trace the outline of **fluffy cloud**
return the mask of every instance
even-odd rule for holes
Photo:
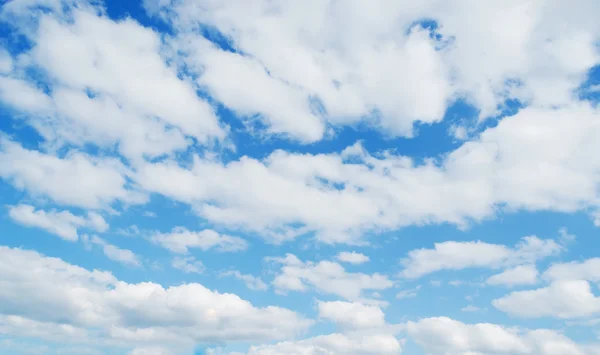
[[[150,346],[154,344],[172,344],[173,348],[184,345],[192,345],[196,342],[213,342],[243,340],[279,339],[291,336],[307,327],[311,322],[292,311],[274,306],[259,308],[233,294],[223,294],[210,290],[199,284],[192,283],[164,288],[160,285],[148,282],[135,284],[119,281],[109,272],[90,271],[55,258],[47,257],[32,251],[0,247],[0,283],[2,287],[0,294],[0,312],[5,316],[21,316],[25,322],[41,322],[58,331],[63,324],[66,330],[73,326],[99,342],[102,338],[105,345],[143,344]],[[26,293],[31,297],[21,297]],[[271,326],[278,323],[276,329]]]
[[[199,84],[235,110],[263,121],[269,129],[307,140],[318,139],[321,131],[316,115],[297,95],[320,101],[330,125],[353,123],[367,117],[390,132],[409,135],[414,121],[431,122],[440,120],[450,99],[463,95],[477,106],[484,117],[495,112],[506,99],[516,98],[531,104],[436,161],[427,159],[422,163],[386,151],[376,157],[354,146],[344,154],[313,155],[276,151],[262,160],[246,157],[223,164],[217,160],[195,157],[193,164],[183,166],[173,160],[135,165],[135,180],[149,190],[192,205],[201,216],[215,223],[253,231],[278,242],[313,231],[325,242],[355,242],[368,232],[397,229],[406,225],[447,222],[461,226],[492,216],[499,210],[549,210],[566,212],[597,209],[597,158],[588,152],[597,151],[598,107],[574,100],[571,93],[598,59],[594,43],[599,27],[586,11],[576,10],[553,3],[496,3],[491,7],[467,6],[459,2],[439,7],[433,1],[409,7],[386,2],[345,7],[333,4],[271,5],[257,0],[246,5],[210,3],[199,7],[195,2],[146,1],[147,7],[171,23],[175,31],[162,58],[160,36],[130,20],[115,22],[83,10],[71,11],[72,21],[59,21],[50,14],[40,15],[39,28],[27,34],[36,42],[27,59],[61,84],[46,95],[31,82],[5,77],[4,102],[26,109],[18,100],[41,105],[32,110],[33,124],[49,142],[66,141],[79,145],[89,141],[108,148],[117,142],[122,155],[158,157],[186,146],[185,135],[201,142],[225,135],[207,103],[195,95],[194,86]],[[235,51],[224,51],[197,34],[199,24],[220,31]],[[262,90],[247,90],[246,78],[255,79],[260,88],[284,97],[265,101],[249,96]],[[439,24],[433,34],[412,25],[424,18],[432,18]],[[165,60],[193,74],[196,85],[177,77],[176,69],[165,64]],[[120,122],[143,127],[138,132],[124,132]],[[495,27],[510,19],[512,31],[496,31]],[[377,25],[362,20],[366,12],[378,17]],[[40,124],[48,111],[53,118],[49,127]],[[556,31],[556,22],[574,31]],[[248,13],[263,21],[247,21]],[[230,73],[238,73],[240,77],[229,81]],[[61,16],[63,6],[52,6]],[[314,24],[307,33],[304,23]],[[272,46],[282,49],[274,56]],[[56,195],[63,203],[71,199]],[[475,25],[482,32],[472,33]],[[65,64],[64,51],[70,52]]]
[[[369,231],[393,230],[406,225],[449,222],[461,226],[492,216],[499,210],[547,210],[567,212],[596,207],[596,172],[600,167],[596,157],[585,153],[600,149],[598,141],[592,139],[592,132],[600,131],[598,109],[583,103],[557,109],[533,108],[522,109],[516,115],[502,119],[498,125],[483,132],[475,140],[467,142],[447,155],[441,162],[426,159],[424,163],[418,164],[410,158],[385,151],[374,157],[359,144],[349,147],[341,153],[311,155],[276,151],[262,160],[246,157],[225,164],[197,157],[188,168],[171,161],[145,165],[137,171],[136,180],[147,190],[159,193],[194,206],[199,215],[216,223],[253,230],[271,240],[282,241],[314,230],[320,240],[330,243],[341,242],[355,242]],[[245,180],[247,184],[236,184],[239,179]]]
[[[101,208],[108,209],[113,202],[118,201],[131,204],[143,203],[147,200],[145,195],[132,189],[127,180],[128,170],[117,159],[93,157],[82,153],[72,152],[62,158],[49,154],[45,154],[38,151],[25,149],[20,145],[0,136],[0,177],[10,181],[16,188],[24,190],[36,196],[46,196],[58,203],[68,205],[86,208]]]
[[[340,252],[336,257],[339,261],[354,264],[361,264],[369,261],[370,259],[369,257],[361,253],[359,253],[352,251],[354,252]]]
[[[490,354],[507,355],[512,354],[551,355],[565,354],[574,355],[595,354],[599,353],[597,347],[579,345],[563,335],[555,331],[542,329],[527,331],[521,331],[515,328],[507,328],[499,325],[486,323],[467,324],[444,317],[428,318],[415,322],[407,322],[407,333],[431,355],[440,355],[451,354],[455,355]]]
[[[512,315],[527,318],[547,317],[570,318],[588,317],[600,313],[600,297],[595,296],[592,292],[590,284],[586,281],[582,280],[563,280],[554,282],[546,287],[534,290],[520,291],[516,291],[509,294],[492,302],[495,307]]]
[[[496,268],[504,266],[534,262],[539,259],[559,253],[564,248],[554,241],[549,239],[543,240],[533,236],[523,238],[513,249],[501,244],[491,244],[479,241],[473,242],[459,242],[449,241],[435,244],[433,249],[418,249],[409,252],[407,257],[401,261],[405,268],[401,273],[402,277],[417,278],[427,274],[446,269],[457,270],[476,267],[483,268]]]
[[[25,226],[41,228],[66,240],[73,241],[77,241],[79,236],[78,233],[78,228],[92,229],[98,232],[105,232],[109,226],[101,215],[93,212],[88,212],[87,216],[83,217],[74,215],[68,211],[60,211],[52,210],[48,211],[40,210],[36,210],[34,206],[23,204],[9,207],[9,216],[15,221]]]
[[[193,257],[182,257],[178,256],[173,258],[171,265],[174,268],[182,271],[185,273],[195,273],[200,274],[206,269],[201,261],[197,260]]]
[[[600,258],[592,258],[581,262],[573,261],[575,262],[553,264],[543,273],[542,277],[546,280],[586,280],[594,282],[600,281]]]
[[[508,269],[502,272],[503,273],[496,274],[487,279],[486,283],[490,285],[505,285],[511,287],[517,285],[531,285],[537,283],[538,271],[534,265],[521,265],[516,267]]]
[[[239,280],[243,281],[248,288],[252,290],[265,291],[269,286],[259,277],[254,276],[249,274],[244,274],[237,270],[232,270],[221,273],[221,276],[232,276]]]
[[[600,9],[590,1],[575,9],[558,2],[495,2],[487,6],[471,6],[459,1],[444,2],[427,1],[417,4],[389,1],[350,5],[316,2],[297,4],[260,0],[224,4],[216,2],[199,4],[193,1],[167,1],[149,0],[144,2],[150,14],[158,14],[173,26],[177,48],[187,54],[182,60],[200,76],[199,80],[225,104],[246,114],[255,113],[276,133],[283,125],[292,136],[306,134],[306,126],[285,124],[303,113],[305,122],[315,121],[307,104],[316,97],[323,108],[324,118],[334,125],[348,124],[363,120],[381,127],[394,134],[410,135],[414,121],[431,123],[441,119],[448,104],[457,97],[463,97],[480,109],[482,119],[495,114],[507,99],[514,98],[542,105],[569,103],[573,90],[599,58],[595,45],[600,28],[589,14]],[[190,44],[205,40],[193,30],[205,25],[218,31],[235,53],[214,48],[210,50]],[[276,99],[266,103],[243,90],[249,79]],[[435,25],[424,31],[416,24],[430,18]],[[556,23],[570,30],[557,31]],[[294,115],[290,115],[287,107],[295,107]]]
[[[282,292],[291,291],[306,291],[310,285],[318,291],[323,293],[336,295],[352,301],[364,300],[362,294],[364,290],[380,290],[387,289],[393,286],[393,282],[389,280],[387,276],[377,273],[370,275],[362,273],[355,273],[347,272],[340,264],[329,261],[322,261],[315,263],[310,261],[304,262],[300,260],[295,256],[291,254],[287,254],[285,258],[269,258],[274,262],[282,264],[281,271],[273,280],[273,284],[277,290]]]
[[[396,295],[396,299],[403,299],[416,297],[421,287],[422,286],[418,286],[411,289],[407,289],[399,291]]]
[[[59,11],[42,13],[33,11],[38,27],[33,29],[27,20],[20,27],[35,45],[26,55],[25,67],[43,71],[48,77],[49,93],[37,89],[37,78],[1,78],[0,83],[0,97],[4,102],[29,115],[28,121],[47,141],[60,146],[67,143],[81,146],[91,142],[105,149],[117,145],[121,153],[132,160],[145,156],[154,157],[184,149],[192,143],[186,136],[195,138],[199,143],[209,143],[215,139],[222,139],[226,136],[211,106],[197,96],[193,84],[178,78],[176,69],[168,67],[161,56],[160,35],[130,19],[116,22],[102,16],[83,3],[74,10],[65,4],[71,11],[68,15]],[[66,16],[70,21],[63,21]]]
[[[188,67],[194,68],[199,75],[198,82],[222,102],[243,115],[256,114],[272,133],[284,133],[307,142],[322,138],[325,128],[316,114],[321,112],[331,124],[347,124],[356,122],[367,116],[377,116],[373,120],[393,134],[412,136],[412,125],[414,121],[435,122],[442,118],[451,93],[449,74],[427,31],[415,29],[405,36],[406,28],[391,27],[398,35],[374,48],[365,41],[358,52],[348,44],[339,43],[338,31],[329,32],[323,27],[329,20],[332,25],[349,27],[335,19],[304,17],[310,13],[336,13],[343,16],[348,9],[335,6],[329,9],[329,5],[304,4],[300,7],[281,3],[276,6],[281,17],[272,22],[265,11],[268,6],[260,2],[246,5],[197,7],[193,2],[183,2],[172,8],[169,14],[179,14],[172,18],[179,33],[173,42],[177,49],[187,54],[183,59]],[[242,55],[212,48],[192,31],[198,20],[221,31],[227,36],[239,34],[231,37],[239,49],[248,55]],[[266,25],[258,26],[239,17],[235,13],[251,14]],[[304,21],[311,21],[311,33],[303,39],[298,24]],[[266,43],[282,48],[278,57],[268,54]],[[254,94],[245,90],[245,83],[250,81],[259,88]],[[315,98],[323,108],[319,110],[314,107]],[[221,19],[213,17],[217,13],[224,15]],[[273,36],[271,31],[277,31],[279,35]],[[191,12],[199,18],[190,18]],[[332,46],[324,46],[330,40]],[[264,97],[257,92],[267,93]]]
[[[175,227],[170,233],[158,233],[150,237],[152,241],[173,252],[178,253],[188,253],[190,248],[197,248],[205,251],[213,248],[218,251],[225,252],[235,252],[245,250],[248,246],[247,242],[240,238],[221,234],[212,230],[204,230],[196,232],[188,230],[182,227]]]
[[[0,74],[5,74],[11,72],[12,70],[13,63],[12,58],[8,52],[3,48],[1,49],[0,50]]]
[[[380,307],[354,302],[350,302],[336,301],[328,302],[318,301],[318,309],[319,317],[330,320],[343,327],[353,329],[381,327],[385,325],[384,314]]]
[[[277,355],[281,354],[298,355],[375,355],[399,355],[402,349],[402,342],[390,334],[368,334],[352,333],[348,334],[334,333],[296,341],[289,341],[281,342],[271,345],[251,346],[247,353],[231,353],[228,355]],[[209,355],[214,354],[209,351]]]
[[[83,235],[82,239],[88,249],[91,249],[95,245],[100,247],[107,258],[128,266],[141,267],[142,264],[137,255],[130,250],[126,249],[122,249],[105,241],[104,239],[94,236]]]

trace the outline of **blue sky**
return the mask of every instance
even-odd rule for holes
[[[597,250],[600,221],[600,139],[600,44],[599,3],[590,0],[571,4],[549,0],[472,2],[444,1],[405,2],[149,0],[139,1],[13,0],[2,3],[0,19],[0,352],[13,354],[209,354],[213,355],[330,354],[420,354],[443,355],[504,354],[566,355],[600,354],[600,260]]]

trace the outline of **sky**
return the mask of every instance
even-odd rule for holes
[[[0,354],[380,355],[600,355],[600,29],[598,0],[518,0],[478,1],[338,0],[3,0],[0,10]]]

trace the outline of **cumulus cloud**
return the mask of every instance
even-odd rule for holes
[[[83,235],[82,240],[88,249],[92,249],[93,245],[100,247],[106,257],[112,260],[123,264],[129,266],[138,267],[142,266],[141,262],[138,256],[130,250],[120,248],[105,241],[105,240],[94,235],[94,236]]]
[[[458,242],[452,241],[436,243],[433,249],[418,249],[410,251],[407,257],[401,261],[404,266],[401,276],[408,278],[417,278],[441,270],[458,270],[468,268],[496,268],[518,264],[530,263],[549,256],[558,254],[564,248],[553,240],[547,239],[543,240],[535,236],[526,236],[512,248],[499,244],[491,244],[480,241],[470,242]]]
[[[90,142],[106,149],[118,144],[119,151],[128,158],[155,157],[181,150],[192,144],[188,136],[203,144],[225,137],[225,130],[221,127],[212,107],[196,95],[194,85],[177,77],[177,70],[167,66],[161,55],[161,35],[129,19],[117,22],[100,15],[82,2],[75,10],[73,4],[64,4],[69,11],[68,15],[58,10],[42,13],[31,10],[36,18],[34,29],[28,21],[20,27],[35,45],[26,55],[28,66],[44,72],[50,80],[46,83],[52,89],[47,94],[36,88],[35,77],[28,80],[4,78],[0,81],[0,97],[8,104],[28,115],[28,121],[47,141],[59,146],[67,143],[82,146]],[[68,59],[63,55],[69,53]],[[2,13],[10,12],[10,8]]]
[[[279,354],[302,355],[332,355],[336,354],[349,355],[395,355],[400,353],[402,348],[402,343],[392,335],[388,334],[367,335],[334,333],[315,337],[298,341],[290,341],[282,342],[271,345],[251,346],[246,355],[272,355]]]
[[[317,305],[318,309],[319,317],[330,320],[345,328],[370,328],[381,327],[385,325],[384,314],[380,307],[371,305],[367,305],[356,302],[349,302],[337,301],[327,302],[319,301]]]
[[[183,227],[175,227],[170,233],[157,233],[151,236],[152,241],[173,252],[183,254],[188,253],[189,249],[196,248],[205,251],[213,248],[218,251],[223,252],[236,252],[245,250],[248,246],[247,242],[242,238],[221,234],[213,230],[208,229],[200,231],[190,231]]]
[[[32,251],[0,247],[0,282],[3,286],[0,295],[0,311],[5,317],[12,316],[22,317],[22,322],[41,322],[51,331],[80,332],[107,345],[122,346],[137,344],[148,346],[171,344],[173,349],[183,345],[192,346],[197,342],[248,341],[279,339],[289,337],[303,330],[312,323],[293,311],[273,306],[259,308],[233,294],[219,293],[196,283],[187,283],[166,288],[152,282],[129,283],[116,279],[111,273],[96,270],[92,271]],[[37,326],[27,333],[32,337]],[[21,297],[24,293],[30,297]]]
[[[482,119],[495,115],[507,99],[513,98],[538,104],[561,104],[571,101],[571,92],[599,59],[594,43],[600,28],[590,14],[599,8],[591,2],[575,9],[559,3],[533,2],[496,2],[487,6],[471,6],[459,1],[445,2],[442,7],[437,1],[427,1],[409,5],[403,2],[383,1],[348,6],[336,3],[313,3],[291,4],[259,0],[243,3],[222,4],[214,2],[201,5],[193,1],[153,1],[144,1],[148,12],[167,20],[176,32],[173,46],[187,54],[182,60],[199,75],[199,80],[225,104],[246,114],[255,113],[276,133],[283,126],[292,135],[301,135],[308,128],[288,123],[303,113],[305,122],[315,121],[307,104],[311,98],[317,98],[322,106],[324,119],[334,125],[350,124],[362,120],[380,127],[393,134],[412,135],[412,124],[417,121],[429,123],[441,120],[448,105],[457,97],[463,97],[480,109]],[[196,45],[204,39],[195,31],[200,25],[215,28],[237,52]],[[278,98],[268,102],[249,96],[242,88],[249,79]],[[423,19],[431,19],[434,25],[418,25]],[[571,30],[557,31],[557,22]],[[289,107],[295,107],[294,115],[289,114]],[[199,48],[209,52],[205,57]],[[274,53],[273,46],[281,49]]]
[[[403,299],[416,297],[421,287],[422,286],[418,286],[411,289],[408,289],[402,290],[397,293],[396,294],[396,299]]]
[[[294,255],[288,254],[282,258],[270,258],[271,261],[282,265],[281,270],[274,279],[272,283],[275,288],[281,292],[294,291],[307,291],[309,287],[313,287],[318,291],[327,294],[333,294],[352,301],[367,301],[362,294],[364,290],[383,290],[392,287],[394,283],[385,275],[375,273],[371,275],[362,273],[357,273],[347,272],[340,264],[329,261],[321,261],[317,263],[310,261],[303,262]],[[377,303],[374,299],[369,301]]]
[[[185,273],[193,273],[200,274],[204,272],[205,268],[203,264],[200,260],[197,260],[193,257],[182,257],[178,256],[173,258],[171,265],[174,268],[182,271]]]
[[[249,274],[244,274],[237,270],[230,270],[222,273],[221,272],[221,276],[232,276],[237,279],[243,281],[246,286],[247,287],[252,290],[259,291],[263,291],[268,289],[268,285],[259,277],[254,276]]]
[[[537,268],[533,265],[521,265],[516,267],[508,269],[498,274],[496,274],[487,279],[486,283],[490,285],[503,285],[511,287],[518,285],[531,285],[537,282],[538,273]]]
[[[549,286],[533,290],[519,291],[515,291],[501,298],[493,300],[492,304],[500,310],[512,315],[525,318],[552,317],[562,318],[566,319],[592,316],[600,312],[600,298],[593,294],[590,284],[586,281],[582,280],[562,280],[551,283]]]
[[[0,137],[0,176],[13,184],[17,189],[24,190],[33,195],[48,197],[60,204],[93,209],[108,209],[113,202],[118,201],[129,204],[137,204],[146,202],[146,195],[131,188],[127,180],[128,170],[118,159],[93,157],[82,153],[72,152],[63,158],[33,150],[26,149],[19,144],[9,140],[4,137]]]
[[[598,350],[597,346],[578,345],[562,334],[552,330],[541,329],[533,330],[521,330],[517,328],[510,328],[488,323],[467,324],[445,317],[423,319],[417,322],[407,322],[407,333],[431,355],[455,354],[459,355],[480,354],[496,354],[500,355],[519,354],[544,355],[573,354],[573,355],[596,354]]]
[[[16,222],[25,226],[41,228],[66,240],[71,241],[77,241],[79,237],[78,232],[78,228],[89,229],[99,232],[104,232],[110,228],[102,216],[94,212],[88,212],[87,216],[77,216],[67,211],[58,211],[54,210],[46,211],[40,209],[36,210],[33,206],[25,204],[18,205],[9,207],[9,216]]]
[[[354,264],[361,264],[369,261],[370,259],[369,257],[361,253],[358,253],[353,251],[351,252],[340,252],[336,257],[339,261]]]
[[[552,265],[543,273],[542,277],[546,280],[586,280],[594,282],[600,281],[600,258],[592,258],[582,261],[576,261],[565,263],[557,263]]]

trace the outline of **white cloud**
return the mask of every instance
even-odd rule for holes
[[[187,56],[181,59],[200,76],[199,80],[218,99],[243,114],[257,113],[272,133],[284,132],[308,140],[322,138],[323,124],[311,113],[310,98],[318,98],[324,109],[326,118],[330,123],[342,125],[356,122],[376,111],[380,112],[377,125],[394,134],[411,135],[413,121],[434,122],[442,118],[451,93],[449,74],[426,31],[412,31],[405,36],[406,28],[394,27],[397,36],[374,47],[369,41],[363,42],[359,51],[339,41],[337,35],[348,31],[349,25],[344,23],[344,15],[358,9],[335,6],[331,9],[317,4],[289,5],[278,4],[280,18],[274,22],[268,20],[269,16],[261,10],[263,4],[257,3],[252,6],[216,8],[198,8],[192,2],[184,2],[171,9],[170,14],[182,13],[174,18],[179,34],[174,41],[178,50],[183,49]],[[188,30],[195,25],[197,19],[222,31],[236,42],[236,46],[244,52],[244,56],[210,48],[201,37]],[[241,12],[251,14],[265,25],[256,26],[233,14]],[[317,34],[327,22],[335,26],[343,26],[346,31],[335,31]],[[308,13],[336,14],[342,17],[329,19],[310,17],[302,19]],[[310,34],[302,35],[297,21],[312,23]],[[265,45],[281,48],[279,56],[272,56]],[[252,82],[258,89],[250,93],[246,89],[246,82]],[[212,11],[220,12],[225,17],[218,20]],[[264,92],[271,101],[253,92]],[[190,12],[199,17],[192,20]],[[332,45],[324,47],[319,43],[328,43]]]
[[[554,282],[546,287],[534,290],[520,291],[513,292],[501,298],[493,300],[492,304],[498,309],[511,315],[527,318],[548,317],[554,317],[567,319],[572,318],[587,317],[600,313],[600,297],[595,296],[592,292],[590,285],[587,281],[579,280],[562,280]]]
[[[12,71],[13,63],[13,61],[11,55],[4,48],[0,48],[0,74],[6,74]]]
[[[33,85],[23,80],[5,77],[0,77],[0,99],[14,108],[19,110],[23,110],[35,114],[46,113],[50,111],[52,107],[52,103],[50,98]]]
[[[208,104],[197,96],[189,79],[178,79],[176,69],[164,64],[166,59],[206,78],[208,86],[230,85],[221,90],[222,99],[250,114],[259,112],[271,130],[279,124],[303,124],[294,117],[310,115],[304,104],[281,105],[287,101],[300,102],[295,93],[319,99],[326,110],[325,119],[332,125],[371,121],[388,131],[408,135],[414,121],[433,122],[442,118],[446,105],[460,95],[476,105],[484,117],[495,113],[507,97],[531,104],[436,161],[426,160],[423,164],[387,151],[375,157],[363,151],[357,157],[341,154],[313,155],[276,152],[261,160],[245,158],[226,164],[200,157],[187,169],[170,160],[153,164],[135,164],[135,179],[147,189],[190,204],[201,216],[215,223],[252,231],[278,242],[312,231],[325,242],[355,242],[368,232],[392,230],[408,225],[446,222],[462,226],[489,218],[499,210],[548,210],[566,212],[597,209],[597,158],[588,152],[597,151],[598,108],[575,100],[570,93],[583,80],[587,70],[599,60],[593,44],[599,29],[588,8],[596,5],[591,1],[577,10],[561,5],[498,3],[491,6],[466,6],[459,1],[443,7],[431,2],[410,6],[388,3],[346,6],[332,4],[278,4],[275,13],[260,0],[245,4],[237,3],[199,7],[195,3],[162,1],[149,6],[157,10],[168,5],[176,5],[163,15],[174,24],[176,35],[166,47],[187,51],[200,42],[210,50],[189,56],[162,48],[160,36],[129,19],[117,22],[82,11],[73,11],[73,21],[59,21],[50,14],[41,15],[40,27],[31,34],[36,44],[28,59],[60,84],[47,96],[29,82],[27,91],[39,94],[32,103],[51,101],[33,112],[51,112],[53,118],[75,124],[58,124],[58,131],[37,125],[48,141],[60,138],[78,144],[90,141],[107,148],[117,143],[125,156],[158,155],[187,146],[178,132],[202,142],[225,135]],[[262,72],[260,88],[285,87],[266,103],[249,96],[246,82],[213,79],[240,67]],[[222,32],[242,56],[219,50],[190,30],[201,23]],[[110,121],[94,119],[99,112],[131,124],[143,122],[140,134],[94,126]],[[435,18],[446,45],[410,25],[423,18]],[[302,137],[319,137],[319,129],[284,125],[279,131],[300,132]],[[31,95],[16,94],[4,100],[12,104]],[[377,24],[363,21],[365,12],[377,17]],[[247,13],[266,21],[247,21]],[[210,60],[215,57],[236,57],[230,61]],[[555,23],[561,23],[569,31],[557,31]],[[89,98],[83,88],[90,88],[96,96]],[[307,33],[305,23],[315,24]],[[53,8],[62,15],[61,5]],[[248,184],[235,184],[240,178]],[[273,45],[281,49],[274,55]],[[507,87],[506,82],[521,83]]]
[[[357,243],[367,232],[397,229],[409,225],[447,222],[462,227],[494,216],[498,211],[539,210],[569,212],[596,207],[597,170],[600,166],[600,160],[586,152],[600,150],[600,143],[590,138],[600,127],[599,110],[583,103],[554,109],[530,107],[520,110],[516,115],[502,119],[497,126],[485,130],[475,140],[467,142],[437,162],[430,159],[419,165],[410,158],[383,151],[375,158],[359,144],[349,147],[341,153],[312,155],[276,151],[262,160],[247,157],[225,164],[197,157],[188,168],[171,161],[144,165],[137,171],[136,180],[146,189],[192,205],[199,215],[214,223],[256,232],[271,241],[284,241],[314,230],[319,240],[329,243]],[[248,183],[237,184],[240,179]]]
[[[0,295],[0,312],[5,316],[17,316],[33,322],[42,322],[48,325],[48,329],[58,329],[62,324],[86,330],[88,335],[105,346],[128,346],[137,344],[147,346],[160,345],[175,349],[181,346],[192,346],[197,342],[254,341],[280,339],[290,337],[305,329],[312,323],[296,313],[286,309],[274,306],[259,308],[233,294],[214,292],[197,283],[187,283],[166,288],[151,282],[134,284],[118,280],[110,273],[96,270],[90,271],[55,258],[47,257],[32,251],[0,247],[0,282],[3,286]]]
[[[377,273],[370,275],[362,273],[355,273],[347,272],[340,264],[329,261],[321,261],[317,263],[309,261],[303,262],[295,256],[291,254],[287,254],[285,258],[269,258],[274,262],[282,264],[281,271],[273,281],[273,286],[278,290],[282,292],[291,291],[306,291],[310,285],[318,291],[327,294],[333,294],[351,301],[361,301],[365,302],[369,301],[363,298],[363,290],[380,290],[387,289],[393,286],[393,282],[389,280],[387,276]],[[370,302],[378,302],[370,299]]]
[[[150,237],[152,241],[173,252],[187,254],[190,248],[198,248],[204,251],[212,249],[222,252],[234,252],[246,250],[249,244],[244,240],[238,237],[225,235],[209,229],[195,232],[182,227],[175,227],[170,233],[157,233]]]
[[[320,318],[327,319],[346,329],[357,329],[383,327],[385,324],[384,314],[380,307],[371,305],[367,305],[357,302],[350,302],[336,301],[328,302],[318,301],[318,312]]]
[[[182,271],[186,273],[194,273],[201,274],[206,269],[201,261],[197,260],[193,257],[180,257],[178,256],[173,258],[171,265],[174,268]]]
[[[97,13],[105,12],[84,2],[65,2],[51,6],[44,2],[43,7],[53,10],[43,12],[32,9],[11,7],[3,10],[4,19],[12,21],[34,44],[33,48],[20,57],[25,67],[39,70],[48,76],[41,79],[49,89],[47,94],[38,89],[36,79],[28,78],[16,69],[7,77],[0,78],[0,100],[28,115],[27,120],[49,143],[60,146],[66,143],[81,146],[92,142],[102,148],[110,149],[117,145],[121,154],[130,159],[139,159],[145,156],[155,157],[183,150],[193,143],[188,137],[192,137],[202,144],[212,144],[214,140],[224,140],[227,130],[221,127],[212,106],[197,95],[195,85],[179,78],[176,68],[169,67],[161,56],[162,46],[160,35],[129,18],[117,22]],[[21,13],[20,17],[13,18],[13,13]]]
[[[576,261],[565,263],[559,263],[551,265],[543,274],[542,278],[546,280],[586,280],[594,282],[600,281],[600,258],[592,258],[580,262]]]
[[[73,337],[81,342],[87,341],[88,335],[86,331],[78,327],[67,324],[59,324],[48,322],[42,322],[33,320],[17,315],[0,315],[0,334],[8,334],[12,336],[25,337],[32,337],[52,341],[58,341],[65,342],[72,341]]]
[[[390,334],[348,334],[334,333],[296,341],[289,341],[281,342],[271,345],[251,346],[247,353],[231,353],[228,355],[275,355],[280,354],[295,355],[396,355],[400,353],[402,348],[402,344],[397,338]]]
[[[420,285],[411,289],[407,289],[399,291],[396,295],[396,299],[403,299],[416,297],[421,287]]]
[[[124,228],[119,228],[115,230],[117,234],[129,237],[133,237],[138,236],[142,234],[142,232],[137,225],[131,225],[131,226]]]
[[[221,273],[222,276],[232,276],[239,280],[243,281],[248,288],[252,290],[256,290],[263,291],[268,289],[268,285],[259,277],[254,276],[249,274],[244,274],[237,270],[232,270]]]
[[[486,354],[511,355],[515,354],[548,355],[568,354],[573,355],[596,354],[597,349],[593,352],[591,346],[579,345],[563,335],[555,331],[542,329],[522,331],[517,328],[509,328],[494,324],[487,323],[467,324],[444,317],[423,319],[417,322],[407,322],[407,333],[431,355],[444,355],[448,354],[459,355]]]
[[[407,257],[401,261],[405,268],[401,273],[404,278],[417,278],[427,274],[446,269],[453,270],[459,270],[467,268],[498,268],[504,266],[516,265],[534,262],[539,259],[559,253],[564,248],[554,241],[549,239],[543,240],[533,236],[528,236],[523,238],[513,249],[501,244],[492,244],[479,241],[471,242],[459,242],[451,241],[435,243],[433,249],[418,249],[410,251]]]
[[[472,305],[468,305],[468,306],[462,308],[461,311],[464,312],[476,312],[480,310],[480,308]]]
[[[325,125],[321,118],[313,113],[306,93],[302,89],[290,85],[284,81],[269,74],[260,62],[235,53],[220,50],[202,37],[182,38],[183,47],[176,48],[184,51],[189,55],[184,60],[191,61],[192,67],[197,71],[203,71],[198,80],[198,84],[205,89],[215,98],[234,110],[239,115],[243,117],[249,117],[258,115],[258,119],[268,126],[269,133],[288,135],[295,139],[305,142],[311,142],[321,140],[325,132]],[[252,83],[253,89],[248,91],[247,83]]]
[[[192,86],[177,78],[176,72],[165,65],[159,54],[161,44],[159,36],[154,32],[129,19],[117,22],[82,11],[75,11],[73,24],[63,25],[48,15],[41,19],[36,45],[32,54],[37,63],[54,77],[71,87],[81,89],[88,87],[95,91],[111,96],[143,115],[156,116],[168,123],[181,128],[183,132],[203,141],[210,135],[222,135],[215,116],[210,106],[196,95]],[[57,48],[70,53],[69,58],[65,58]]]
[[[537,281],[538,273],[537,268],[533,265],[521,265],[516,267],[508,269],[502,272],[503,273],[496,274],[487,279],[486,283],[490,285],[503,285],[511,287],[518,285],[534,285]]]
[[[90,229],[99,232],[105,232],[109,227],[103,217],[96,213],[90,212],[84,217],[74,215],[68,211],[60,211],[52,210],[48,211],[40,210],[36,210],[33,206],[24,204],[13,206],[9,206],[9,216],[15,221],[25,226],[41,228],[66,240],[71,241],[77,241],[79,236],[78,231],[79,228]]]
[[[26,191],[35,196],[46,196],[58,203],[73,206],[96,209],[101,208],[108,209],[112,203],[118,200],[130,204],[144,203],[146,199],[145,195],[132,189],[127,182],[127,169],[117,159],[107,158],[98,158],[76,152],[72,152],[63,158],[27,149],[0,136],[0,177],[9,181],[17,188]]]
[[[173,355],[172,351],[166,348],[155,346],[153,347],[137,347],[128,353],[128,355]]]
[[[354,264],[361,264],[369,261],[370,259],[369,257],[361,253],[358,253],[353,251],[351,252],[340,252],[336,257],[339,261]]]
[[[244,103],[265,116],[276,114],[292,120],[276,99],[269,103],[244,101],[245,91],[239,90],[246,85],[249,76],[232,77],[230,73],[239,72],[241,67],[255,75],[253,79],[262,89],[277,86],[283,88],[267,90],[280,98],[284,92],[295,90],[294,95],[288,94],[287,102],[304,94],[304,101],[317,96],[326,110],[325,119],[334,124],[347,124],[362,120],[376,124],[395,134],[410,134],[413,121],[433,122],[441,119],[448,104],[457,97],[463,97],[480,109],[482,119],[496,114],[506,99],[514,98],[540,105],[563,104],[572,100],[571,92],[600,59],[595,45],[600,28],[591,14],[600,10],[596,2],[588,1],[575,9],[561,2],[497,2],[484,6],[452,1],[440,5],[438,1],[424,1],[417,4],[389,1],[346,4],[313,2],[300,4],[276,3],[260,0],[247,2],[199,4],[193,1],[148,0],[144,3],[151,14],[159,13],[171,23],[177,33],[174,42],[191,42],[190,38],[199,37],[194,31],[200,23],[221,32],[241,55],[218,52],[222,56],[235,56],[235,61],[211,61],[203,57],[201,51],[187,50],[183,61],[199,75],[209,71],[207,82],[219,89],[219,99],[231,105]],[[413,24],[425,18],[438,22],[436,32],[443,38],[435,41]],[[378,120],[373,120],[370,115],[374,109],[382,113]],[[296,103],[297,112],[307,112],[306,107]]]
[[[83,242],[85,243],[87,248],[91,249],[94,244],[102,248],[104,255],[110,259],[125,265],[136,267],[141,267],[142,264],[137,255],[130,250],[126,249],[122,249],[118,247],[107,242],[101,238],[94,236],[83,235],[82,238]]]

